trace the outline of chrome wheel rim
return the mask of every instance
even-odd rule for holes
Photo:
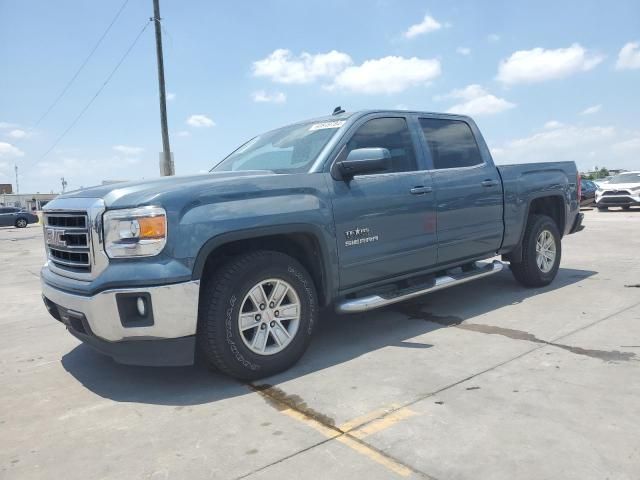
[[[20,221],[19,219],[17,223],[18,227],[22,228],[26,227],[27,223],[25,220],[21,219]]]
[[[536,241],[536,262],[539,269],[544,273],[550,272],[554,266],[557,252],[556,251],[556,243],[552,234],[548,230],[542,230],[539,234]]]
[[[293,340],[298,330],[300,322],[301,306],[297,292],[289,283],[281,279],[272,278],[261,281],[252,287],[244,298],[238,314],[238,326],[243,343],[254,353],[261,355],[274,355],[285,349]]]

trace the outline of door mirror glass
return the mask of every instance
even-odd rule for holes
[[[336,165],[343,179],[350,179],[357,175],[384,171],[389,170],[391,155],[387,148],[360,148],[350,151],[346,159],[338,162]]]

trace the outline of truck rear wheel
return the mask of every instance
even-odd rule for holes
[[[294,259],[282,253],[273,251],[259,251],[238,256],[225,263],[208,278],[204,279],[199,311],[198,341],[201,352],[212,366],[227,374],[243,380],[253,380],[281,372],[296,363],[309,345],[316,323],[318,306],[316,291],[312,278],[302,265]]]
[[[528,220],[524,235],[522,247],[522,261],[517,263],[511,263],[510,268],[515,278],[522,284],[529,287],[538,287],[545,286],[551,283],[555,277],[559,268],[561,257],[561,237],[557,226],[551,218],[545,215],[531,215]]]

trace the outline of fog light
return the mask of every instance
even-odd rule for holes
[[[142,317],[146,317],[146,305],[145,301],[143,297],[138,297],[136,303],[137,310],[138,314]]]

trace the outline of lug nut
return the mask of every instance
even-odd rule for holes
[[[265,304],[260,304],[260,307],[259,305],[260,310],[264,310],[266,308]]]
[[[260,329],[262,330],[266,329],[266,325],[264,322],[262,325],[261,323]]]
[[[260,314],[256,314],[255,317],[255,321],[259,321],[261,320],[261,316]]]
[[[275,306],[274,302],[271,302],[269,305],[270,308],[274,308]]]
[[[272,329],[275,325],[275,321],[271,321],[270,323],[270,327],[272,327]]]
[[[277,309],[274,313],[274,316],[279,317],[279,312]]]

